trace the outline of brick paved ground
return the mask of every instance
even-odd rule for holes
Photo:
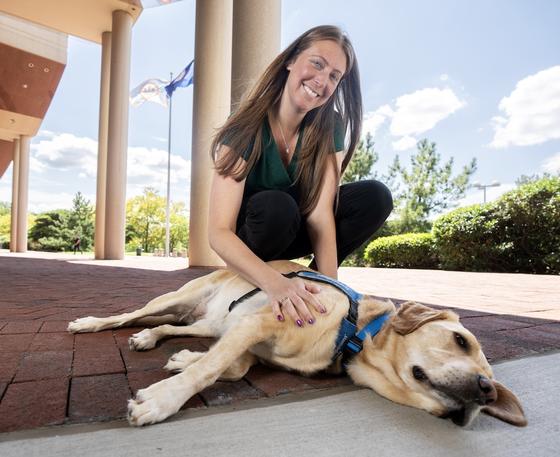
[[[161,368],[172,354],[183,348],[200,351],[209,347],[211,340],[200,338],[177,338],[165,341],[152,351],[138,353],[129,351],[126,339],[140,328],[130,328],[91,334],[70,335],[66,331],[67,321],[86,315],[106,316],[135,309],[154,297],[177,288],[189,280],[207,273],[206,269],[184,269],[168,271],[100,266],[102,262],[71,263],[56,257],[38,258],[10,255],[3,251],[0,258],[0,433],[43,426],[108,420],[125,417],[127,401],[137,390],[166,377],[167,373]],[[513,315],[503,315],[503,305],[500,312],[490,313],[469,309],[458,309],[464,324],[478,336],[491,362],[560,349],[560,322]],[[191,399],[183,408],[210,408],[214,406],[308,390],[333,388],[350,383],[345,377],[304,378],[297,375],[258,366],[251,369],[242,381],[232,383],[218,382]],[[375,283],[376,270],[360,271],[356,282],[364,281],[364,274],[370,274],[369,284]],[[352,280],[352,271],[345,269],[344,278]],[[411,290],[410,300],[416,298]]]

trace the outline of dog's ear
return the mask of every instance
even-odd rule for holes
[[[481,411],[486,414],[490,415],[507,423],[517,426],[522,427],[527,425],[527,420],[519,400],[511,391],[501,384],[493,380],[493,382],[497,392],[497,401],[483,407]]]
[[[392,321],[392,326],[397,333],[404,335],[411,333],[426,323],[431,321],[447,319],[451,320],[458,321],[458,315],[447,310],[436,310],[414,302],[405,302],[400,307],[396,315]]]

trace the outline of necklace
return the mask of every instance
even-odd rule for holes
[[[278,119],[278,124],[284,143],[285,147],[285,151],[288,156],[290,153],[289,145],[287,141],[283,131],[282,126],[279,120]]]

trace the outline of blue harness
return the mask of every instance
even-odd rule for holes
[[[334,361],[341,356],[343,357],[343,365],[345,365],[348,359],[362,350],[364,340],[369,336],[374,337],[381,329],[388,318],[390,314],[382,314],[371,321],[363,328],[358,333],[357,326],[357,321],[359,301],[364,296],[343,283],[314,271],[307,271],[303,271],[293,272],[283,275],[289,278],[296,277],[329,284],[333,286],[345,294],[348,298],[350,304],[347,316],[343,318],[336,341],[335,350],[332,360]],[[239,303],[260,292],[261,288],[255,288],[230,304],[229,309],[230,313]]]

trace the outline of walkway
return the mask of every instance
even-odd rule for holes
[[[165,341],[152,351],[137,353],[128,351],[127,337],[139,329],[123,329],[92,334],[70,335],[65,331],[68,321],[86,315],[104,316],[136,309],[155,296],[177,288],[187,281],[207,273],[207,269],[185,268],[185,259],[169,259],[149,257],[133,257],[120,261],[94,261],[84,256],[35,253],[16,255],[0,250],[0,276],[2,285],[0,299],[0,433],[54,425],[107,421],[124,417],[128,400],[137,390],[168,376],[161,368],[172,354],[180,349],[205,350],[213,341],[199,338],[178,338]],[[411,299],[434,305],[462,307],[458,310],[464,324],[478,336],[491,363],[560,349],[560,277],[480,274],[431,271],[342,268],[341,279],[361,291],[400,300]],[[347,378],[331,377],[310,379],[261,367],[254,367],[243,380],[235,383],[217,383],[190,400],[184,407],[211,412],[216,406],[253,404],[248,400],[275,398],[298,400],[300,396],[348,387]]]

